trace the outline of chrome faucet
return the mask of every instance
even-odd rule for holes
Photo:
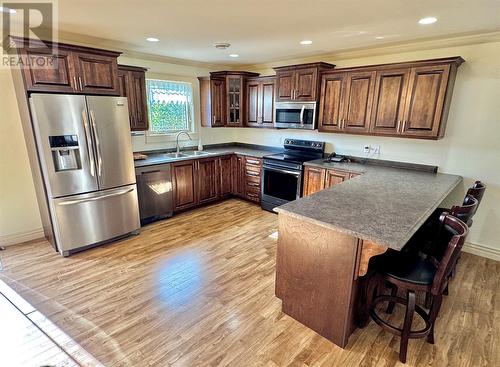
[[[182,134],[186,134],[188,136],[189,140],[192,140],[191,136],[189,135],[188,131],[182,130],[184,131],[179,131],[176,136],[176,153],[179,154],[180,152],[179,140],[179,136]]]

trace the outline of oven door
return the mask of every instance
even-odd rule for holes
[[[300,197],[302,186],[302,172],[298,170],[287,169],[278,167],[272,167],[264,165],[262,179],[262,201],[271,204],[275,207],[279,206],[291,201],[295,200]]]
[[[277,103],[275,110],[275,127],[280,128],[290,128],[311,130],[315,129],[316,102],[302,103],[291,102],[293,103]]]

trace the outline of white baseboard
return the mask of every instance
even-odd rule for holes
[[[44,238],[44,233],[43,228],[39,228],[34,230],[24,232],[20,232],[8,235],[0,236],[0,246],[8,246],[38,239]]]
[[[491,259],[498,261],[500,261],[500,248],[494,248],[487,246],[475,244],[467,242],[466,242],[463,247],[463,251],[469,253],[479,256]]]

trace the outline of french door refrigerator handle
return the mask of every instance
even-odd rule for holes
[[[96,146],[97,158],[98,164],[97,162],[98,170],[98,175],[101,176],[102,170],[102,159],[101,155],[100,142],[98,137],[97,130],[95,122],[95,118],[94,114],[92,110],[90,110],[90,116],[92,128],[93,135]]]
[[[90,165],[90,173],[92,177],[95,177],[95,166],[94,157],[91,151],[89,144],[91,144],[92,139],[89,133],[89,127],[87,119],[87,115],[85,110],[82,110],[82,116],[84,131],[87,142],[87,153],[89,157]]]
[[[134,187],[111,193],[97,196],[79,199],[60,202],[58,205],[64,206],[69,205],[79,204],[81,203],[95,201],[107,198],[124,195],[135,190],[135,187]]]

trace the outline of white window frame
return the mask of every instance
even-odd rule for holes
[[[169,78],[168,79],[155,77],[147,78],[147,80],[163,81],[167,82],[189,84],[191,87],[192,99],[189,117],[188,128],[187,130],[191,136],[194,141],[199,138],[198,133],[197,126],[195,122],[196,117],[195,112],[195,89],[193,83],[189,81],[181,80],[177,80]],[[171,142],[176,140],[176,136],[180,130],[174,130],[168,131],[164,133],[153,133],[151,129],[153,125],[151,120],[149,129],[145,132],[146,143],[154,143]],[[184,135],[182,135],[181,141],[190,140]],[[149,104],[147,100],[148,110],[148,119],[149,117]]]

